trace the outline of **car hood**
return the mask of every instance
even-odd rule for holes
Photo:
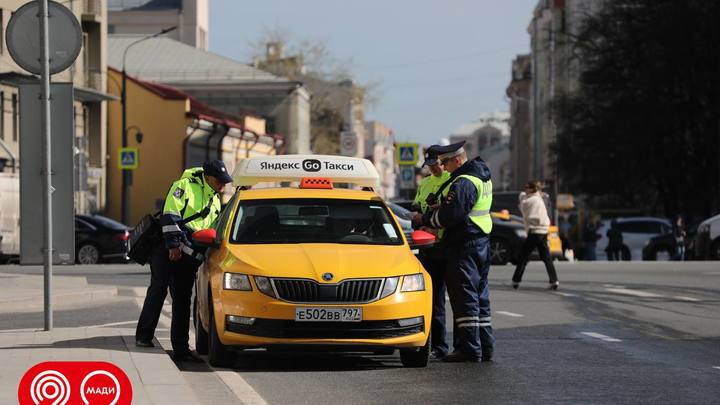
[[[234,245],[229,247],[229,253],[233,256],[231,261],[238,261],[231,266],[251,267],[243,271],[251,274],[278,277],[307,278],[322,281],[322,274],[332,273],[333,277],[330,283],[352,278],[385,277],[397,275],[417,273],[421,267],[406,245],[379,246],[372,245],[332,244],[275,244],[273,245]]]

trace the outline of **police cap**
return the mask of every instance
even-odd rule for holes
[[[430,145],[425,151],[424,157],[425,159],[423,165],[434,165],[438,163],[438,159],[437,158],[438,154],[437,149],[441,146],[439,145]]]
[[[460,141],[460,142],[438,147],[436,150],[438,156],[437,157],[441,162],[446,159],[454,157],[464,153],[464,149],[463,146],[466,141]]]
[[[219,160],[208,160],[203,165],[203,171],[205,175],[213,176],[214,177],[224,184],[231,183],[233,178],[228,174],[227,170],[223,161]]]

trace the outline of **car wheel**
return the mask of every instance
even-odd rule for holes
[[[491,239],[491,263],[498,265],[503,265],[509,262],[512,256],[510,248],[508,243],[501,239]]]
[[[423,347],[419,348],[407,349],[401,349],[400,354],[401,362],[404,367],[413,368],[422,368],[426,367],[429,360],[431,341],[429,334],[426,343]]]
[[[199,316],[197,301],[197,296],[194,301],[194,311],[195,341],[195,348],[198,354],[204,355],[208,355],[208,335],[201,322]]]
[[[234,358],[233,353],[226,348],[219,339],[216,322],[214,316],[214,311],[211,307],[210,312],[210,323],[209,328],[210,330],[208,342],[208,359],[211,366],[218,367],[230,367],[233,363]]]
[[[89,244],[81,245],[77,251],[76,262],[80,264],[96,264],[100,262],[100,251],[95,245]]]

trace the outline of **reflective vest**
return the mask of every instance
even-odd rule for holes
[[[492,180],[485,181],[473,176],[464,174],[457,177],[453,182],[460,178],[464,178],[469,180],[475,185],[478,197],[469,214],[470,220],[482,230],[485,234],[490,234],[492,227],[492,219],[490,214],[490,210],[492,202]],[[442,193],[443,198],[446,198],[451,187],[446,187]],[[443,233],[441,229],[440,236]]]
[[[201,211],[206,207],[210,207],[210,212],[205,218],[198,218],[184,225],[192,231],[195,231],[214,227],[216,221],[219,216],[221,205],[219,197],[217,194],[204,179],[202,168],[192,168],[184,171],[180,179],[174,182],[171,187],[165,200],[163,210],[163,214],[169,214],[185,219]]]
[[[450,173],[444,170],[440,176],[431,175],[424,178],[420,183],[414,200],[420,207],[422,213],[426,213],[428,208],[426,200],[429,195],[437,192],[443,183],[444,184],[450,177]]]

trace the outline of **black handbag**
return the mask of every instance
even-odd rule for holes
[[[158,213],[145,215],[135,227],[131,231],[128,239],[129,249],[128,256],[137,263],[142,265],[146,264],[152,254],[153,250],[162,242],[162,233],[159,221],[160,212],[156,212]]]
[[[128,256],[137,263],[143,265],[147,263],[155,248],[163,242],[162,228],[160,224],[159,219],[161,212],[159,211],[154,214],[145,215],[130,233],[128,241],[129,247]],[[204,218],[210,213],[213,200],[211,199],[208,205],[201,211],[194,214],[176,223],[181,226],[198,218]]]

